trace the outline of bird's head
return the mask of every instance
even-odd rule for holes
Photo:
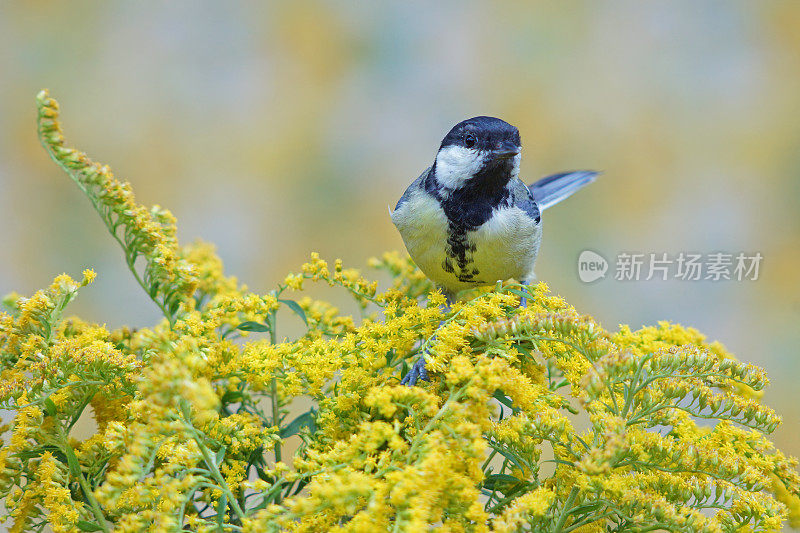
[[[455,125],[443,139],[435,161],[435,173],[438,184],[445,188],[453,190],[468,186],[482,187],[487,186],[504,186],[519,173],[521,142],[518,129],[504,121],[493,117],[479,116],[462,121]]]

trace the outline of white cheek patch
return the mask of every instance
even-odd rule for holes
[[[518,154],[513,157],[512,161],[511,178],[515,179],[519,177],[520,168],[521,154]]]
[[[465,183],[475,174],[480,171],[484,164],[486,155],[480,151],[456,145],[452,145],[443,148],[439,151],[436,160],[436,176],[437,180],[441,186],[451,189],[457,189]]]

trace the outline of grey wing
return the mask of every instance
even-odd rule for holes
[[[570,196],[583,187],[593,182],[600,173],[595,171],[574,171],[556,174],[543,178],[529,186],[540,209],[544,210],[556,204]]]
[[[395,209],[396,210],[405,202],[409,199],[413,191],[419,188],[424,188],[424,180],[428,175],[432,167],[428,167],[428,168],[424,170],[420,176],[410,184],[396,204]]]
[[[532,219],[537,223],[539,223],[541,219],[541,213],[538,205],[531,191],[522,181],[517,179],[512,182],[510,186],[512,196],[514,204],[521,209]]]

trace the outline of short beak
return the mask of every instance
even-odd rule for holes
[[[492,151],[495,159],[508,159],[514,157],[520,153],[520,148],[510,141],[506,141],[496,149]]]

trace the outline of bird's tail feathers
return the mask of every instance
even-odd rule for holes
[[[529,186],[529,187],[540,210],[544,210],[558,203],[567,198],[586,185],[593,182],[599,176],[600,172],[592,171],[572,171],[552,175],[545,177]]]

